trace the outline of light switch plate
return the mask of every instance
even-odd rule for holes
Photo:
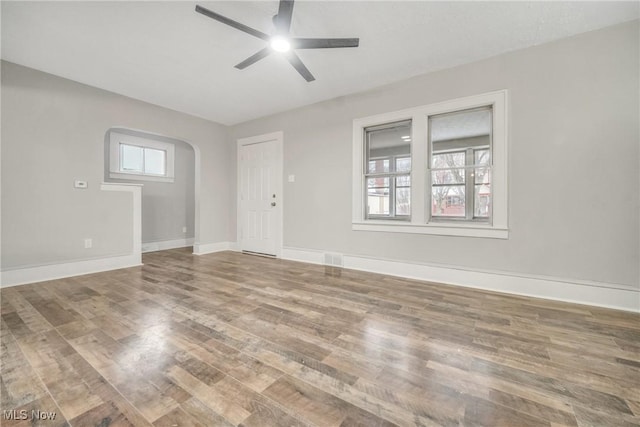
[[[291,174],[292,175],[288,175],[288,182],[291,182],[289,183],[295,182],[295,175]]]
[[[74,188],[80,189],[84,189],[88,188],[88,184],[87,181],[79,180],[75,180],[74,183]]]

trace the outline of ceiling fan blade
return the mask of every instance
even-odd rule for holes
[[[242,70],[243,69],[253,64],[267,56],[271,53],[271,49],[268,47],[261,50],[254,54],[235,66],[235,68]]]
[[[288,34],[290,29],[292,17],[293,10],[294,0],[280,0],[279,4],[279,8],[277,16],[276,25],[279,34]]]
[[[256,37],[264,40],[268,40],[270,39],[269,35],[240,23],[229,18],[223,16],[201,6],[196,5],[195,11],[211,18],[225,24]]]
[[[315,78],[306,67],[301,60],[293,51],[288,51],[285,55],[287,59],[291,64],[307,82],[315,81]]]
[[[294,38],[292,41],[292,47],[295,49],[309,49],[332,48],[336,48],[359,47],[359,38]]]

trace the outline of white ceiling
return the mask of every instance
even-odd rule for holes
[[[2,59],[20,64],[138,99],[229,125],[347,94],[365,90],[427,72],[474,61],[509,51],[638,18],[639,2],[429,2],[297,1],[294,8],[292,34],[303,37],[360,37],[360,48],[350,49],[303,50],[297,52],[318,80],[307,84],[283,58],[273,55],[242,71],[235,69],[234,65],[264,47],[263,41],[194,12],[195,2],[24,2],[2,1]],[[272,32],[271,18],[277,11],[278,1],[240,2],[207,2],[197,3],[267,33]]]

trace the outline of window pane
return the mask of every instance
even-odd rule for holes
[[[461,152],[455,152],[439,154],[432,154],[432,168],[444,168],[465,167],[465,151]]]
[[[464,167],[459,169],[441,170],[432,171],[431,173],[432,185],[453,184],[465,184],[465,171]]]
[[[410,158],[411,152],[411,120],[406,121],[365,128],[365,143],[366,164],[368,168],[367,173],[372,173],[389,172],[391,168],[398,164],[391,164],[389,160],[395,157]],[[403,167],[407,167],[406,162]]]
[[[453,150],[471,148],[481,148],[489,147],[490,143],[492,126],[492,106],[437,115],[429,117],[429,136],[432,152],[435,153],[446,150]]]
[[[493,111],[491,106],[484,107],[431,116],[428,119],[430,152],[432,216],[464,219],[479,218],[489,219],[490,215],[491,191],[490,182],[492,131],[492,119]],[[469,205],[466,205],[465,195],[469,195]]]
[[[474,217],[481,218],[487,218],[490,216],[491,206],[490,207],[491,199],[491,188],[490,184],[483,184],[479,185],[475,185],[474,204]]]
[[[166,153],[164,150],[160,150],[148,148],[144,148],[144,172],[148,174],[161,175],[165,175],[165,168],[166,160],[165,162]]]
[[[369,190],[368,198],[367,199],[368,213],[370,216],[375,215],[389,215],[389,197],[388,190],[384,193],[376,193],[372,194],[373,190]]]
[[[395,201],[396,209],[396,215],[401,215],[406,216],[410,215],[410,188],[406,187],[396,187]]]
[[[387,177],[385,178],[367,178],[367,197],[368,215],[389,215],[390,211],[389,179],[388,177]]]
[[[386,159],[380,159],[370,160],[368,164],[368,173],[382,173],[389,172],[389,165],[390,163],[388,158]]]
[[[409,157],[404,157],[402,158],[396,158],[395,166],[395,170],[398,172],[410,172],[411,170],[411,158]]]
[[[488,149],[482,149],[478,150],[474,150],[474,165],[481,165],[486,166],[490,165],[490,150]]]
[[[370,188],[388,188],[389,186],[389,178],[387,177],[381,178],[383,177],[379,177],[377,178],[368,178],[367,181],[367,187]]]
[[[396,177],[396,186],[399,187],[409,187],[410,185],[410,175],[405,175],[407,176],[400,176]]]
[[[120,144],[120,155],[121,171],[134,172],[143,172],[143,149],[142,147],[123,144]]]
[[[474,180],[474,184],[486,184],[490,183],[490,168],[488,167],[481,167],[477,168],[474,168],[472,174],[473,172]]]
[[[390,210],[389,186],[383,187],[379,185],[383,182],[389,183],[388,178],[375,178],[368,180],[367,201],[368,215],[389,215]]]
[[[432,188],[432,216],[445,217],[466,217],[465,210],[465,189],[464,185],[453,185],[451,186],[440,186]]]

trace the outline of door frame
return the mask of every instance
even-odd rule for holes
[[[241,190],[240,186],[241,180],[241,160],[240,151],[243,146],[250,145],[272,141],[276,141],[276,173],[277,179],[275,185],[275,193],[277,194],[276,205],[278,220],[277,220],[279,232],[275,233],[276,246],[275,253],[276,258],[281,258],[283,245],[283,212],[284,199],[283,188],[283,130],[265,134],[237,139],[237,144],[236,157],[237,161],[236,166],[237,171],[236,176],[236,187],[237,203],[236,212],[237,234],[238,249],[242,252],[242,241],[241,237],[242,233],[241,202]]]

